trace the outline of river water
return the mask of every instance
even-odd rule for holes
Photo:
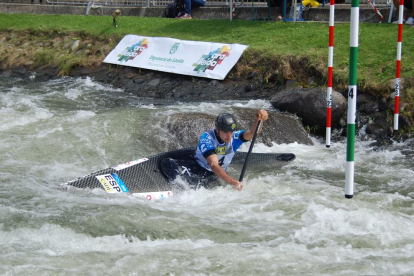
[[[344,198],[346,147],[345,141],[333,141],[331,149],[326,149],[324,142],[313,138],[315,145],[283,144],[270,147],[260,144],[255,146],[255,152],[293,152],[297,157],[295,161],[279,169],[247,172],[244,191],[239,192],[227,187],[208,190],[187,191],[162,201],[149,201],[131,196],[106,194],[103,190],[72,192],[55,189],[59,184],[107,167],[159,153],[160,148],[140,125],[153,118],[167,119],[172,113],[194,111],[217,114],[230,105],[249,108],[272,108],[267,101],[233,101],[221,103],[177,103],[139,99],[122,91],[85,79],[65,78],[36,83],[34,74],[30,79],[0,79],[0,275],[304,275],[414,275],[414,161],[413,140],[379,149],[357,138],[355,160],[355,192],[353,200]],[[248,144],[240,150],[247,151]],[[230,171],[237,178],[237,171]]]

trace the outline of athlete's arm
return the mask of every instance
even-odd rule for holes
[[[250,130],[245,131],[243,134],[243,138],[248,141],[252,140],[253,137],[258,123],[261,119],[262,122],[258,134],[261,132],[263,126],[263,122],[267,120],[268,119],[268,115],[267,111],[263,110],[259,110],[256,115],[256,118],[254,123],[251,127]]]
[[[243,183],[231,177],[219,164],[219,162],[217,154],[212,154],[207,157],[207,161],[212,171],[221,179],[222,179],[231,185],[236,189],[239,190],[243,189]]]

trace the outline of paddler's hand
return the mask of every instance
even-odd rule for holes
[[[259,110],[256,115],[256,119],[259,120],[266,121],[268,118],[268,112],[264,110]]]
[[[243,189],[243,183],[235,179],[233,179],[233,181],[229,184],[233,186],[233,188],[239,191]]]
[[[260,120],[262,123],[259,129],[258,134],[262,132],[261,131],[263,127],[263,122],[267,120],[268,120],[268,112],[262,109],[257,111],[255,118],[255,122],[252,124],[251,128],[243,133],[243,138],[248,141],[252,140],[253,136],[256,131],[257,126]]]

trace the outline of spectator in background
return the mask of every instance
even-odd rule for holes
[[[34,0],[31,0],[31,4],[34,4]],[[39,3],[42,4],[42,1],[44,0],[39,0]]]
[[[113,15],[113,23],[114,27],[118,27],[117,20],[117,19],[121,12],[118,8],[113,14],[112,17]]]
[[[414,0],[404,0],[404,7],[409,10],[411,11],[410,16],[405,17],[408,18],[405,20],[403,19],[404,22],[402,23],[410,25],[414,25],[414,12],[413,8]],[[400,1],[398,0],[393,0],[394,5],[396,8],[398,12],[399,9]],[[396,21],[392,23],[398,23],[398,21]]]
[[[282,11],[283,5],[283,0],[270,0],[268,3],[269,7],[275,7],[278,11],[278,17],[277,15],[276,20],[280,20],[283,19]]]
[[[192,19],[191,15],[191,11],[192,7],[200,7],[205,6],[206,2],[205,0],[185,0],[185,7],[180,9],[179,13],[176,18],[185,19]]]

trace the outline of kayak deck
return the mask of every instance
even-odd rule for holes
[[[109,168],[101,170],[83,177],[64,183],[68,185],[79,188],[87,188],[91,189],[98,188],[102,188],[110,193],[126,192],[133,193],[148,193],[173,190],[172,183],[177,175],[188,175],[196,181],[201,178],[209,179],[213,173],[206,171],[194,163],[194,156],[195,148],[187,148],[159,154],[150,157],[132,161]],[[295,159],[295,155],[291,153],[251,153],[249,160],[249,166],[263,166],[280,167]],[[246,152],[236,152],[231,165],[243,165],[247,154]],[[190,171],[186,171],[189,167]],[[201,175],[206,172],[207,174]]]

